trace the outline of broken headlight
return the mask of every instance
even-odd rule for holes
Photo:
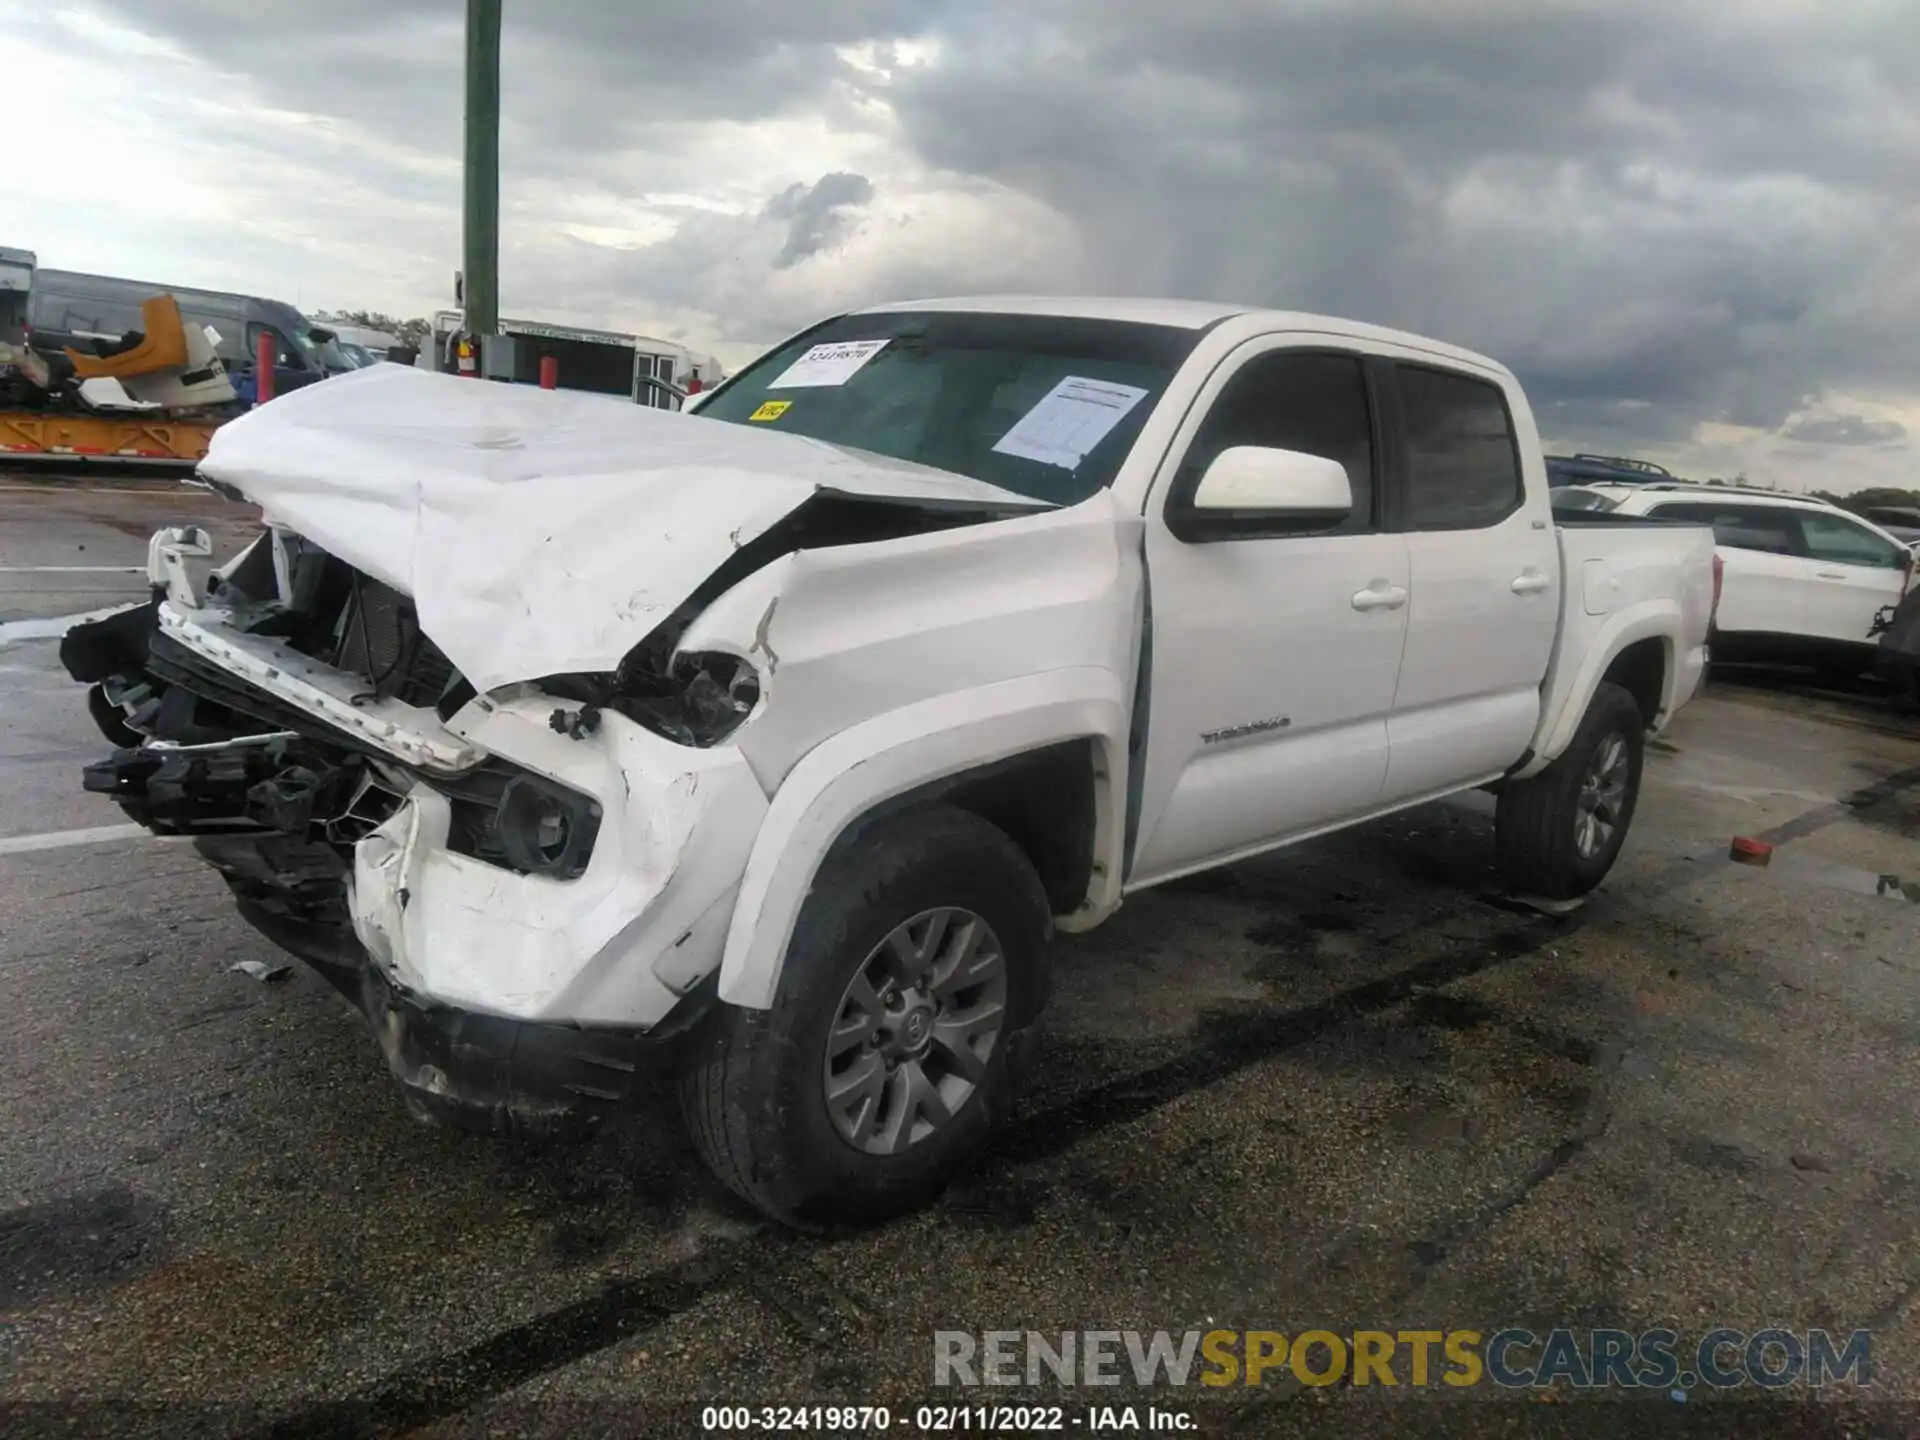
[[[531,775],[521,775],[508,782],[495,814],[494,825],[510,865],[525,873],[572,880],[585,870],[600,823],[601,806],[585,797]]]
[[[542,691],[557,698],[577,700],[596,710],[610,710],[675,743],[701,749],[724,743],[753,712],[761,697],[760,677],[752,665],[740,657],[722,653],[693,653],[675,656],[658,669],[644,655],[633,657],[615,674],[550,676],[537,683]],[[554,721],[554,729],[582,738],[592,730],[591,716],[583,725],[576,716]]]
[[[602,820],[603,808],[590,797],[547,779],[494,761],[463,781],[435,785],[450,801],[451,821],[448,844],[451,851],[523,874],[566,880],[575,879],[587,869]]]

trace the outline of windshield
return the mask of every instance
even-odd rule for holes
[[[325,369],[331,372],[348,370],[358,368],[355,362],[347,356],[339,339],[333,332],[315,327],[307,333],[312,352],[318,355]]]
[[[848,316],[814,329],[778,348],[712,394],[695,413],[703,418],[786,431],[952,472],[1055,504],[1074,504],[1109,484],[1169,380],[1204,332],[1120,321],[1025,315],[945,312],[903,312]]]
[[[296,325],[286,332],[291,335],[290,342],[298,351],[310,368],[319,369],[322,363],[322,352],[310,335]]]

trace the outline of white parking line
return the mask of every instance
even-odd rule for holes
[[[149,836],[150,832],[140,825],[130,823],[116,825],[46,833],[0,839],[0,856],[30,853],[63,848],[69,848]]]
[[[134,607],[132,603],[81,614],[52,618],[0,622],[0,648],[19,641],[57,639],[64,637],[68,630],[80,624],[93,622]]]

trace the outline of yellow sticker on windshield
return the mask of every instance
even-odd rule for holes
[[[766,401],[750,415],[750,420],[757,422],[768,422],[776,420],[792,405],[792,401]]]

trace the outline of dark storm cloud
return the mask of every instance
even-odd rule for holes
[[[507,125],[524,128],[556,165],[619,142],[630,131],[660,121],[747,120],[809,107],[837,75],[833,47],[916,32],[930,6],[907,0],[732,0],[728,3],[639,3],[635,0],[559,0],[547,5],[505,4],[502,29],[502,91]],[[313,5],[274,0],[105,0],[104,9],[128,27],[171,40],[190,53],[284,89],[287,105],[401,130],[432,113],[440,123],[459,124],[465,6],[458,0],[335,0]]]
[[[583,193],[639,195],[673,173],[689,130],[812,115],[831,130],[881,135],[950,184],[1030,197],[1071,222],[1078,289],[1187,295],[1324,311],[1411,329],[1485,350],[1512,365],[1537,398],[1550,439],[1614,446],[1684,438],[1705,420],[1777,430],[1821,395],[1854,388],[1912,395],[1920,368],[1920,6],[1909,3],[1555,4],[1534,0],[1032,0],[967,4],[917,0],[764,0],[674,5],[572,0],[540,7],[509,5],[505,23],[506,172]],[[445,153],[458,153],[461,6],[448,0],[331,0],[326,6],[115,0],[120,19],[285,96],[287,105]],[[736,214],[689,213],[673,237],[641,250],[570,249],[576,291],[699,316],[720,336],[764,340],[808,303],[793,283],[874,223],[876,191],[895,207],[906,192],[883,167],[827,175],[799,160]],[[946,292],[1019,282],[986,248],[935,274],[867,247],[873,288],[911,283]],[[876,77],[846,63],[836,47],[930,40],[933,61]]]
[[[1911,282],[1920,184],[1920,115],[1909,79],[1920,62],[1920,7],[1830,8],[1636,6],[1163,4],[1143,0],[1064,0],[952,35],[939,65],[906,81],[893,98],[918,149],[936,163],[1038,192],[1082,223],[1105,288],[1247,301],[1342,313],[1484,347],[1514,366],[1550,409],[1628,436],[1682,435],[1701,419],[1773,427],[1828,386],[1910,380],[1920,362],[1920,293]]]
[[[867,204],[875,195],[870,179],[857,173],[833,172],[809,186],[798,182],[769,202],[764,213],[767,218],[787,223],[786,239],[772,263],[775,269],[786,269],[842,240],[854,220],[849,212]]]
[[[1898,422],[1870,420],[1858,415],[1846,415],[1832,418],[1803,420],[1789,427],[1783,432],[1786,439],[1817,444],[1847,446],[1874,446],[1897,445],[1905,441],[1907,434],[1906,427]]]

